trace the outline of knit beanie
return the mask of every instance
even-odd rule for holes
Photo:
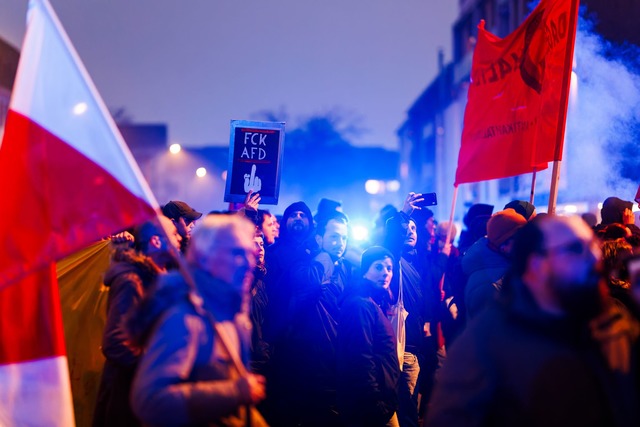
[[[381,246],[372,246],[364,251],[362,255],[361,264],[361,275],[365,274],[373,263],[378,260],[382,260],[385,258],[390,258],[393,264],[394,258],[390,251],[385,248]]]
[[[313,217],[310,209],[303,201],[299,201],[293,203],[286,208],[282,216],[282,220],[279,222],[283,225],[280,229],[280,240],[286,240],[290,237],[289,232],[286,226],[287,221],[296,211],[300,211],[304,212],[307,217],[309,221],[309,230],[308,235],[311,235],[313,228]]]
[[[519,214],[513,209],[506,209],[492,215],[487,224],[487,237],[490,243],[495,247],[499,247],[510,238],[514,236],[518,229],[525,225],[527,221],[523,216]]]
[[[517,200],[513,200],[504,206],[504,209],[514,209],[517,213],[521,215],[528,221],[530,220],[532,215],[535,210],[535,206],[527,201]]]

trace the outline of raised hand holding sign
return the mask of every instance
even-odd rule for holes
[[[251,174],[244,174],[244,191],[248,193],[250,191],[257,192],[261,190],[261,179],[256,176],[256,170],[257,168],[255,164],[251,167]]]
[[[231,125],[229,157],[229,166],[226,180],[224,201],[235,203],[244,203],[249,192],[260,193],[261,203],[277,205],[279,190],[284,137],[284,122],[259,122],[239,120],[232,120]]]

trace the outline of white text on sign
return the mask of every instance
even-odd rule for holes
[[[266,142],[265,142],[267,135],[259,133],[252,133],[248,132],[244,134],[244,143],[245,145],[241,154],[240,158],[263,160],[266,156],[266,152],[263,148],[259,147],[261,145],[266,147]]]

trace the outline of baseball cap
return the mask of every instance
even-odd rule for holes
[[[186,203],[181,201],[169,201],[166,205],[162,207],[162,211],[164,215],[171,219],[178,220],[181,216],[190,221],[198,220],[203,214],[195,210]]]

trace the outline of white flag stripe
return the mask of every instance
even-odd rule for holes
[[[6,427],[31,426],[67,427],[75,425],[74,420],[70,387],[67,357],[57,357],[28,362],[5,365],[0,365],[0,426]]]
[[[27,28],[12,98],[9,108],[31,119],[102,167],[129,189],[134,194],[148,201],[156,209],[158,205],[121,135],[89,76],[47,0],[30,0]]]

